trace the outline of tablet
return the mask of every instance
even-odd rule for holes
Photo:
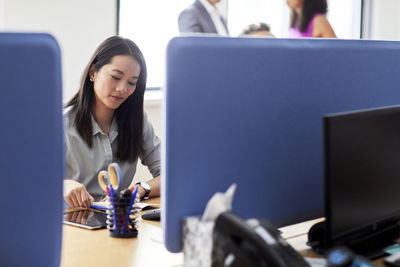
[[[80,210],[70,211],[65,212],[63,222],[66,224],[72,225],[80,227],[87,229],[98,229],[105,228],[106,226],[106,218],[107,214],[104,212],[94,210],[90,209],[84,209]]]

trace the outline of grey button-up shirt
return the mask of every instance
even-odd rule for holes
[[[85,185],[88,192],[94,197],[95,201],[98,201],[105,197],[105,193],[98,184],[97,174],[102,170],[107,170],[108,165],[113,162],[117,162],[120,165],[123,177],[120,190],[127,188],[131,183],[136,171],[137,161],[133,162],[122,162],[116,158],[118,128],[115,118],[113,119],[110,130],[109,135],[105,134],[92,116],[93,140],[93,146],[91,149],[78,132],[74,124],[75,120],[75,113],[69,108],[64,111],[65,152],[66,162],[66,173],[64,179],[71,179],[76,181]],[[154,129],[148,120],[147,115],[144,111],[144,121],[142,153],[139,156],[143,164],[147,166],[151,174],[155,177],[160,175],[160,142],[158,137],[154,133]]]

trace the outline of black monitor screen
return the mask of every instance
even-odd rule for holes
[[[328,238],[332,240],[338,239],[358,230],[375,229],[379,223],[384,223],[399,216],[400,210],[400,106],[324,116],[325,138],[325,163],[326,181],[325,185],[326,201],[326,214],[328,225]]]

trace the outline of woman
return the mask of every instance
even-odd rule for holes
[[[291,10],[291,20],[290,24],[289,37],[319,37],[336,38],[335,32],[333,30],[326,17],[327,9],[327,0],[287,0],[287,4]]]
[[[131,186],[136,169],[138,156],[149,169],[154,178],[146,183],[140,183],[138,192],[140,197],[158,196],[160,191],[160,141],[154,134],[154,130],[143,110],[143,100],[147,76],[145,60],[139,48],[130,40],[115,36],[107,39],[99,46],[90,60],[82,76],[80,89],[67,104],[67,109],[64,115],[64,124],[66,140],[66,176],[64,180],[64,199],[72,207],[88,207],[94,202],[105,198],[105,193],[98,184],[97,176],[99,171],[106,170],[109,163],[116,162],[120,165],[123,177],[120,190]]]

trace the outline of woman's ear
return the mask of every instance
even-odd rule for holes
[[[90,81],[93,81],[94,79],[95,68],[94,65],[92,65],[89,70],[89,77]]]

